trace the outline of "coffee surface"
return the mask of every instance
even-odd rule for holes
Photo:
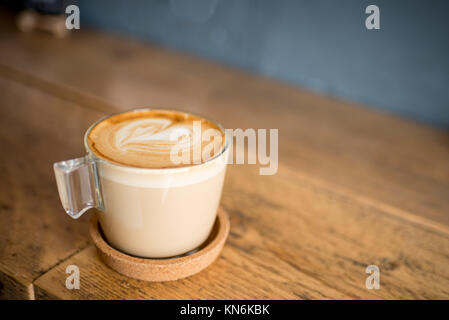
[[[186,113],[176,111],[154,110],[143,110],[139,111],[132,111],[112,116],[95,125],[89,133],[87,139],[88,147],[99,157],[118,164],[142,168],[168,168],[188,166],[205,162],[222,152],[225,142],[225,136],[221,129],[214,123],[201,117]],[[179,155],[174,162],[173,154]],[[179,163],[180,156],[184,160]]]

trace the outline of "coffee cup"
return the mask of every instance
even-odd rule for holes
[[[98,219],[105,238],[111,246],[127,254],[147,258],[166,258],[185,254],[197,249],[208,237],[215,221],[223,187],[229,146],[229,142],[222,126],[203,117],[179,111],[147,109],[138,109],[108,116],[94,123],[87,131],[84,137],[84,143],[87,154],[80,158],[55,163],[54,168],[58,190],[62,204],[67,214],[75,219],[91,208],[97,208]],[[194,129],[199,129],[203,133],[198,134]],[[204,134],[212,130],[214,134]]]

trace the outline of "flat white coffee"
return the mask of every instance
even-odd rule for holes
[[[86,139],[88,151],[104,161],[97,161],[104,211],[97,215],[108,243],[119,250],[132,255],[151,258],[160,258],[180,255],[199,247],[207,238],[213,226],[220,200],[225,173],[227,152],[225,148],[223,131],[216,124],[200,117],[180,112],[157,110],[139,110],[112,116],[98,123],[88,131]],[[176,128],[187,137],[192,134],[193,121],[199,121],[203,131],[212,128],[218,130],[223,136],[222,143],[212,153],[198,164],[172,164],[169,152],[174,141],[170,137],[170,132]],[[194,152],[200,145],[193,143],[188,146],[190,152]]]

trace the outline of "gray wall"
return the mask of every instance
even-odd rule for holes
[[[169,1],[79,0],[82,27],[89,26],[130,35],[169,47],[217,60],[273,77],[285,80],[316,91],[365,103],[374,107],[391,111],[432,124],[449,128],[449,1],[353,0],[336,1],[324,0],[281,1],[267,0],[175,0]],[[377,4],[381,12],[381,30],[367,30],[364,23],[366,16],[365,9],[368,4]]]

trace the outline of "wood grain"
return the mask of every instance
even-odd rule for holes
[[[0,78],[1,105],[0,112],[0,276],[1,287],[0,297],[17,298],[33,298],[34,294],[31,285],[34,280],[61,261],[88,245],[88,216],[75,222],[65,214],[59,202],[52,166],[54,162],[83,155],[82,135],[90,123],[99,117],[100,113],[77,106],[38,90]]]
[[[348,102],[318,95],[281,83],[152,46],[86,31],[75,32],[66,39],[55,39],[43,34],[21,34],[13,29],[11,16],[0,12],[0,269],[0,298],[153,299],[184,298],[272,298],[301,299],[318,298],[367,299],[388,298],[448,298],[449,172],[449,133],[371,110]],[[53,162],[83,155],[82,137],[89,124],[109,112],[136,106],[152,106],[190,110],[219,120],[228,128],[279,128],[279,172],[274,176],[259,176],[257,166],[239,165],[230,166],[225,185],[222,203],[231,216],[231,233],[222,255],[212,266],[191,278],[169,283],[148,283],[123,277],[100,263],[88,238],[88,215],[75,222],[64,214],[58,199],[52,168]],[[381,268],[381,290],[365,289],[365,266],[376,263]],[[77,264],[81,270],[81,289],[72,291],[65,289],[66,265]]]
[[[199,274],[183,280],[165,283],[149,283],[127,278],[103,266],[92,247],[83,250],[41,277],[35,283],[37,292],[47,293],[65,299],[268,299],[371,299],[386,298],[417,299],[449,298],[449,269],[449,237],[406,220],[394,217],[376,208],[362,205],[352,199],[341,196],[312,184],[294,178],[286,179],[291,173],[283,167],[279,176],[261,177],[242,166],[234,166],[228,174],[222,203],[231,214],[231,234],[221,256],[215,263]],[[369,290],[365,288],[365,268],[371,264],[379,265],[381,272],[381,290]],[[65,268],[71,264],[79,266],[81,274],[81,290],[66,290],[65,285]]]

